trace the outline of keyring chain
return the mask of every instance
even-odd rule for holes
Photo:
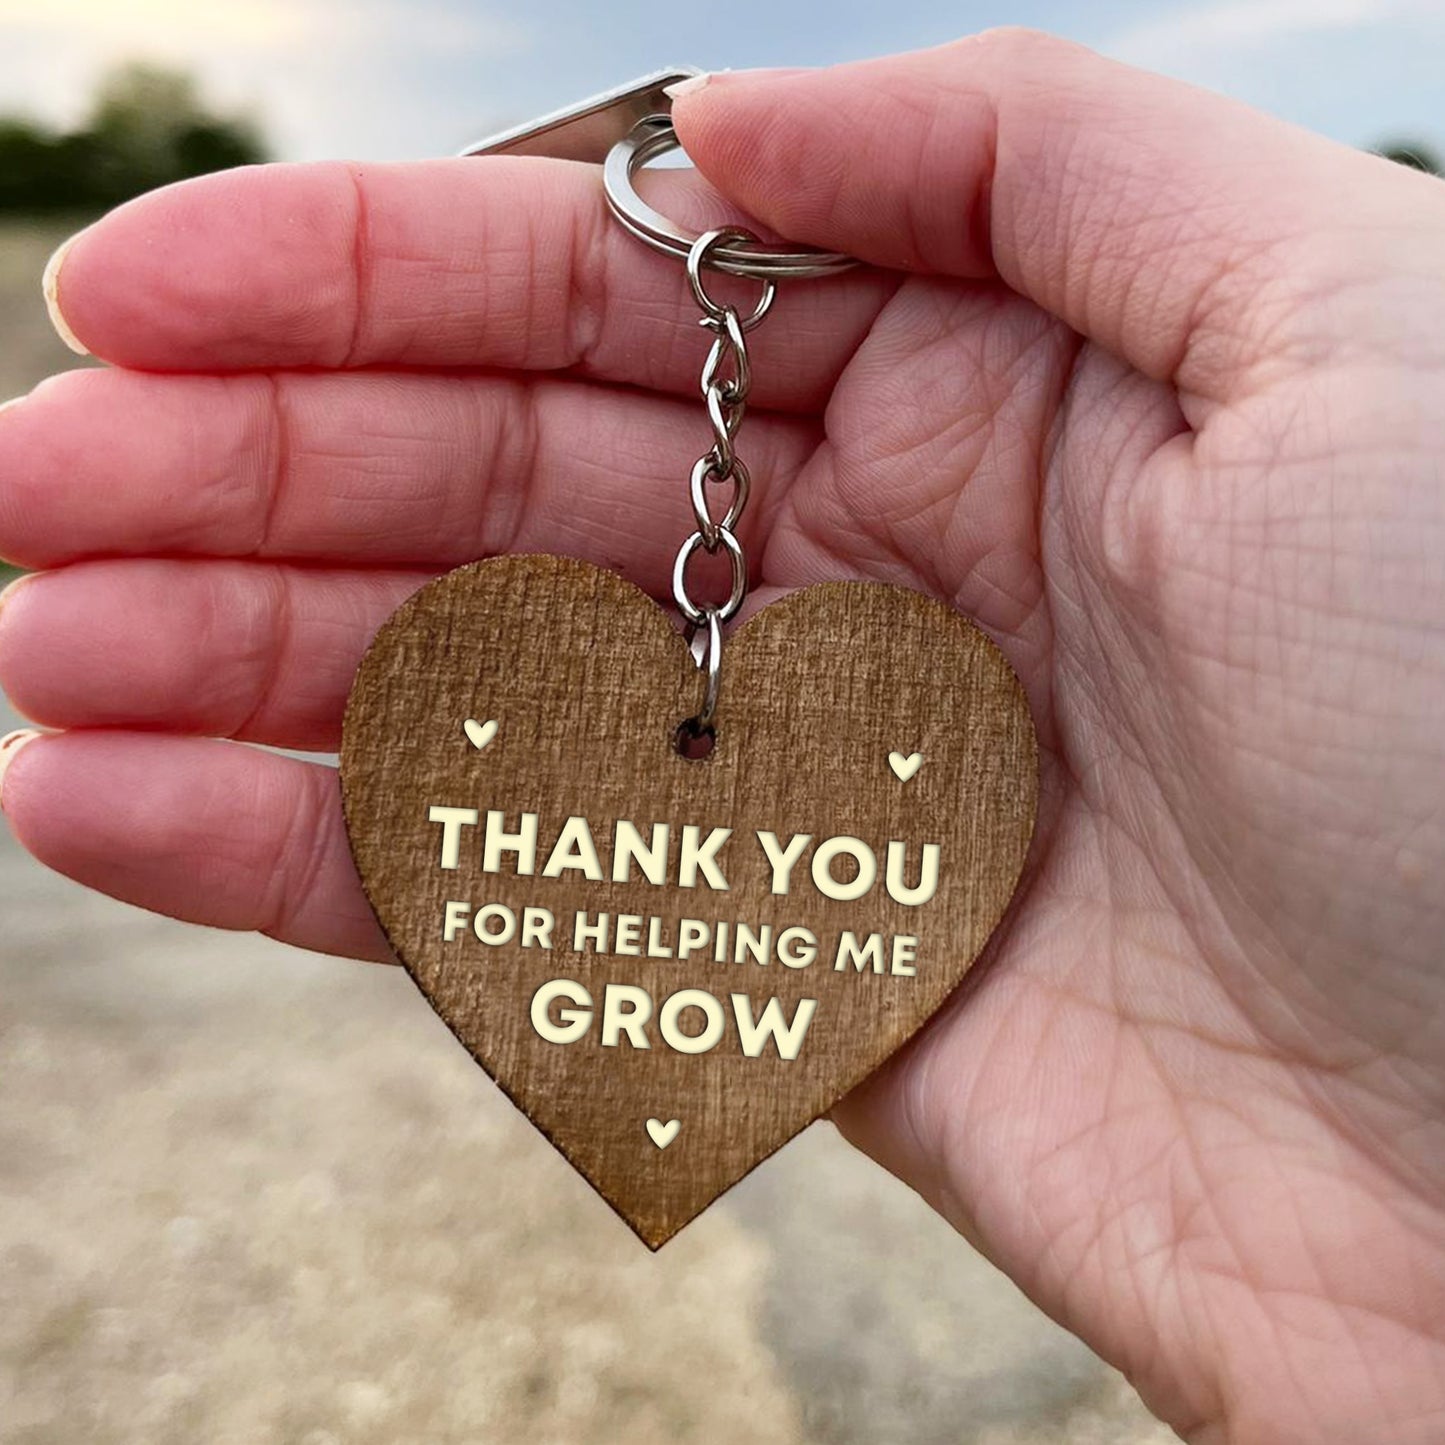
[[[713,252],[724,243],[757,242],[753,233],[738,227],[723,227],[702,234],[689,249],[686,265],[689,286],[703,314],[699,324],[713,333],[713,342],[701,371],[701,390],[714,438],[712,446],[696,461],[689,478],[689,495],[697,528],[685,539],[675,558],[672,582],[674,599],[687,624],[689,645],[701,630],[707,632],[698,661],[706,676],[703,706],[687,725],[694,736],[712,731],[720,683],[722,626],[739,611],[747,592],[747,559],[736,529],[747,504],[751,474],[736,453],[734,441],[744,416],[752,382],[746,335],[766,317],[777,292],[772,280],[764,280],[761,298],[746,320],[734,305],[716,302],[707,291],[701,275]],[[731,589],[722,604],[695,601],[687,589],[687,565],[700,546],[709,556],[725,550],[730,562]],[[707,491],[732,483],[725,513],[715,518]]]
[[[707,679],[702,708],[678,727],[677,747],[689,757],[702,757],[707,748],[691,749],[705,738],[710,749],[719,689],[723,625],[737,614],[747,593],[747,560],[736,530],[747,504],[751,475],[735,450],[736,435],[744,417],[751,380],[746,334],[762,321],[774,302],[776,279],[831,276],[858,264],[852,256],[788,243],[768,245],[742,227],[722,227],[695,237],[644,202],[635,186],[636,175],[650,162],[680,147],[671,119],[669,87],[698,71],[659,71],[631,84],[468,147],[462,154],[541,154],[602,164],[602,185],[609,210],[626,231],[659,252],[685,260],[688,282],[713,341],[702,371],[701,387],[714,442],[692,468],[688,485],[695,526],[678,551],[673,568],[673,598],[686,623],[686,639]],[[697,602],[687,588],[686,568],[699,548],[710,555],[727,552],[732,586],[723,603]],[[760,280],[764,286],[759,302],[748,317],[711,297],[703,280],[704,269]],[[723,515],[715,515],[709,493],[732,483]]]

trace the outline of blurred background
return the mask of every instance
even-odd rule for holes
[[[87,892],[43,869],[0,835],[0,1441],[29,1445],[392,1445],[635,1441],[1136,1445],[1175,1438],[1149,1419],[1124,1380],[1041,1314],[905,1188],[816,1124],[651,1257],[471,1062],[400,971],[319,958],[263,940],[176,924]],[[470,140],[662,66],[813,65],[922,46],[1002,22],[1047,27],[1125,59],[1224,91],[1344,141],[1432,170],[1445,132],[1445,0],[1209,0],[991,5],[937,0],[731,0],[727,6],[447,0],[0,0],[0,401],[77,362],[50,332],[40,297],[41,268],[56,243],[102,211],[154,185],[255,159],[401,159],[452,153]],[[0,732],[20,722],[0,696]]]

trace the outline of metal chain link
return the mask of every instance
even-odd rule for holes
[[[739,611],[747,592],[747,560],[735,530],[746,506],[751,483],[748,469],[735,452],[734,441],[745,414],[752,379],[745,335],[764,320],[777,294],[772,280],[765,280],[761,299],[746,320],[734,305],[714,301],[703,283],[702,272],[715,248],[728,243],[755,242],[759,239],[746,229],[725,226],[702,234],[692,245],[687,256],[687,275],[692,292],[703,314],[699,324],[713,333],[714,339],[701,373],[701,390],[715,440],[692,468],[688,489],[697,529],[684,540],[674,562],[672,581],[674,600],[688,624],[688,644],[704,630],[706,634],[698,661],[707,678],[703,707],[691,723],[697,733],[711,730],[719,692],[723,625]],[[731,587],[723,603],[696,602],[687,588],[686,567],[699,548],[711,555],[724,550],[730,561]],[[714,516],[708,491],[732,483],[723,516]]]

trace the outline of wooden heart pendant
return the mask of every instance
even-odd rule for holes
[[[345,713],[340,774],[348,835],[365,890],[393,947],[437,1012],[493,1078],[652,1249],[879,1065],[940,1006],[980,951],[1011,897],[1033,830],[1037,788],[1036,742],[1024,693],[1000,651],[973,625],[923,594],[877,583],[813,585],[761,610],[727,642],[713,751],[698,759],[677,751],[678,725],[697,712],[703,682],[671,620],[648,596],[610,572],[567,558],[525,555],[477,562],[435,579],[384,624],[361,663]]]

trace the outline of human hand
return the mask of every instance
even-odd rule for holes
[[[758,598],[841,575],[898,581],[945,597],[996,637],[1025,682],[1041,737],[1043,798],[1032,863],[987,959],[924,1032],[834,1112],[844,1132],[915,1186],[1052,1313],[1127,1372],[1156,1411],[1196,1442],[1436,1441],[1445,1421],[1445,1149],[1441,1148],[1445,813],[1445,185],[1041,36],[1002,32],[923,54],[820,72],[723,75],[676,102],[679,135],[718,190],[780,233],[893,268],[786,287],[753,344],[756,380],[744,448],[756,489],[744,529]],[[10,594],[0,624],[0,681],[25,711],[64,732],[10,751],[2,802],[17,835],[38,857],[85,883],[166,913],[356,956],[388,956],[349,863],[331,770],[224,739],[333,749],[354,664],[384,616],[438,570],[499,550],[566,551],[617,568],[660,597],[688,515],[681,470],[700,449],[694,379],[703,345],[679,274],[608,222],[593,169],[529,159],[289,166],[227,172],[141,198],[81,234],[57,275],[65,325],[116,369],[67,373],[0,417],[0,552],[47,571]]]

